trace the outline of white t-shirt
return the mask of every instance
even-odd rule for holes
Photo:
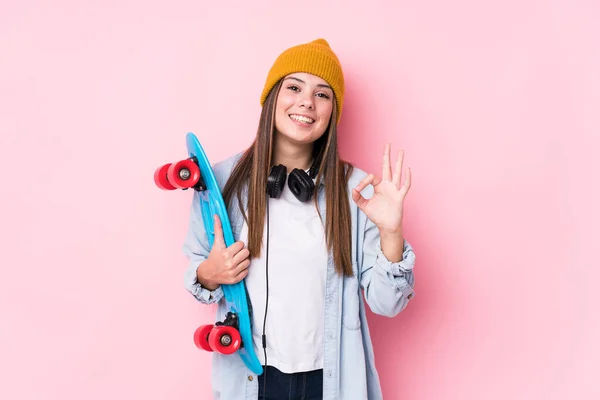
[[[285,373],[303,372],[323,368],[323,358],[322,341],[324,326],[324,296],[328,253],[326,247],[324,228],[312,199],[304,203],[297,199],[286,185],[279,199],[272,199],[267,196],[269,203],[269,294],[266,325],[267,363]],[[266,248],[267,232],[265,220],[261,258],[252,258],[245,282],[253,308],[253,339],[258,358],[265,365],[262,340],[266,295]],[[240,239],[247,245],[248,225],[244,222],[240,235]]]

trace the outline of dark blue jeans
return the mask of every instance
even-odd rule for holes
[[[284,373],[273,367],[267,366],[262,374],[258,376],[259,390],[258,400],[322,400],[323,376],[323,369],[313,371],[288,374]],[[266,374],[266,389],[265,386],[265,372]]]

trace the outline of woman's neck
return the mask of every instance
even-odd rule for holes
[[[313,158],[312,152],[313,144],[300,145],[280,140],[274,140],[273,159],[273,165],[277,165],[281,164],[285,166],[290,173],[295,167],[303,170],[307,170],[310,168]]]

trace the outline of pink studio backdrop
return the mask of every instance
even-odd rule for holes
[[[369,315],[385,399],[597,399],[600,326],[597,289],[600,278],[597,256],[598,199],[600,79],[600,7],[596,1],[511,1],[339,2],[311,1],[288,5],[262,0],[240,4],[190,1],[150,2],[132,0],[96,2],[3,2],[0,12],[0,164],[2,172],[0,219],[0,399],[210,399],[210,355],[193,347],[192,332],[200,324],[212,320],[213,308],[200,306],[183,288],[184,258],[181,251],[189,210],[190,192],[161,192],[151,179],[156,166],[185,157],[184,136],[188,130],[198,134],[213,163],[246,147],[255,133],[260,110],[258,100],[266,74],[277,53],[292,45],[325,36],[343,61],[347,79],[347,97],[340,130],[342,156],[364,169],[379,173],[381,151],[386,140],[406,151],[406,163],[413,171],[413,185],[406,204],[405,233],[417,251],[416,298],[395,320]]]

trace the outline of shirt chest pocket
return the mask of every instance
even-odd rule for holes
[[[358,279],[356,275],[349,277],[344,277],[343,281],[342,312],[342,322],[345,328],[353,330],[361,328],[360,327],[359,302],[360,290]]]

